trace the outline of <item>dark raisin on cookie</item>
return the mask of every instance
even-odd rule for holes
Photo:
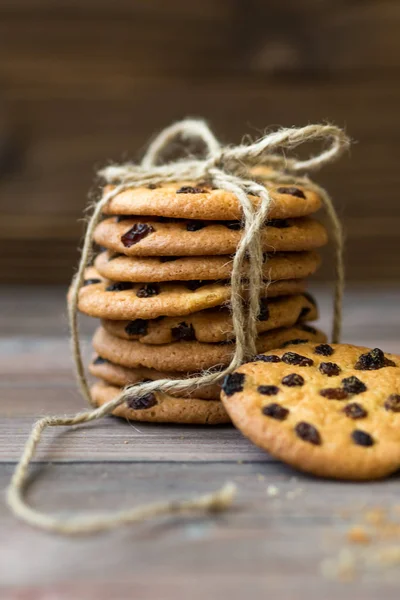
[[[387,399],[384,404],[385,409],[389,411],[398,412],[400,412],[400,394],[391,394]]]
[[[245,375],[241,373],[233,373],[226,376],[222,384],[222,389],[227,396],[230,396],[236,393],[243,391],[243,388],[245,379]]]
[[[174,340],[177,341],[183,340],[184,341],[191,341],[196,340],[195,330],[192,324],[188,324],[185,322],[181,322],[175,327],[171,328],[171,334]]]
[[[136,218],[135,215],[118,215],[115,219],[117,223]]]
[[[100,356],[98,356],[93,360],[93,364],[96,365],[108,363],[111,362],[106,359]]]
[[[374,441],[373,437],[368,433],[364,431],[356,429],[352,432],[351,436],[354,442],[358,445],[365,446],[363,447],[368,447],[373,446],[375,442]]]
[[[171,262],[179,259],[181,257],[173,256],[161,256],[160,255],[159,260],[162,263]]]
[[[131,282],[113,282],[113,283],[106,287],[106,291],[114,292],[118,292],[132,289],[134,284]]]
[[[348,394],[345,389],[339,388],[328,388],[320,390],[319,394],[324,397],[330,400],[343,400],[348,398]]]
[[[306,339],[296,338],[287,341],[281,344],[281,348],[286,348],[287,346],[294,345],[300,345],[308,342],[308,340]]]
[[[269,319],[270,315],[268,301],[266,298],[262,298],[261,300],[260,298],[260,307],[258,316],[258,320],[261,321],[266,321]]]
[[[282,228],[288,228],[292,225],[291,224],[287,219],[271,219],[266,221],[265,225],[268,226],[281,229]]]
[[[280,390],[277,386],[273,385],[262,385],[258,386],[257,390],[260,394],[269,396],[276,395],[278,394]]]
[[[331,356],[334,352],[333,348],[328,344],[318,344],[314,349],[314,353],[319,355],[326,356]]]
[[[129,321],[125,328],[125,332],[130,336],[137,335],[145,335],[147,334],[148,326],[148,322],[147,320],[139,319],[134,319],[136,320]]]
[[[321,445],[321,437],[317,429],[312,425],[308,423],[303,421],[298,423],[295,427],[295,431],[298,437],[305,441],[306,441],[315,445]]]
[[[253,357],[250,362],[258,362],[258,361],[270,363],[276,363],[281,362],[281,358],[279,356],[275,355],[270,355],[258,354]]]
[[[340,367],[336,363],[328,362],[321,362],[319,366],[319,371],[323,374],[328,376],[329,377],[339,375],[340,371],[341,371]]]
[[[148,184],[147,188],[151,190],[157,189],[159,186],[159,184],[151,183],[149,184]]]
[[[302,330],[312,334],[317,334],[317,330],[313,327],[309,325],[301,323],[303,324],[299,325],[299,326]]]
[[[136,296],[140,298],[146,298],[154,296],[160,294],[160,288],[158,284],[156,283],[148,283],[150,284],[146,284],[137,291]]]
[[[90,279],[85,279],[83,283],[83,286],[86,286],[101,283],[102,281],[101,279],[97,278],[92,278]]]
[[[224,221],[223,224],[226,227],[231,230],[232,230],[236,231],[241,229],[242,227],[242,225],[240,221]]]
[[[303,386],[305,382],[303,377],[300,375],[296,373],[292,373],[287,375],[282,379],[281,383],[286,386],[290,387]]]
[[[343,379],[342,382],[343,388],[350,394],[359,394],[366,391],[367,390],[367,386],[359,379],[355,376],[350,376],[350,377]]]
[[[377,370],[383,368],[383,367],[396,366],[394,362],[386,358],[382,350],[375,348],[369,352],[361,355],[355,365],[355,370]]]
[[[282,361],[290,365],[294,365],[308,367],[313,365],[314,361],[311,359],[301,355],[294,352],[286,352],[282,357]]]
[[[281,194],[286,194],[294,196],[299,198],[306,199],[304,192],[300,189],[296,187],[281,187],[277,188],[277,192]]]
[[[345,415],[352,419],[356,419],[365,418],[368,414],[366,410],[358,403],[354,402],[347,404],[343,409],[343,413],[344,411]]]
[[[299,314],[298,319],[299,320],[303,319],[305,317],[310,313],[311,309],[312,308],[308,307],[304,306],[306,307],[302,307]]]
[[[263,415],[282,421],[286,419],[289,413],[289,410],[276,403],[272,403],[262,407],[261,411]]]
[[[193,281],[188,281],[184,284],[186,288],[187,288],[191,291],[195,291],[201,287],[206,285],[210,282],[209,281],[201,280],[191,280]]]
[[[127,406],[134,410],[143,410],[148,409],[158,404],[156,397],[153,393],[148,393],[141,396],[133,396],[127,400]]]
[[[195,194],[202,193],[206,192],[206,190],[200,187],[187,186],[183,186],[177,190],[176,193],[179,194]]]
[[[151,225],[144,223],[137,223],[130,228],[126,233],[121,236],[121,241],[125,247],[129,248],[139,242],[155,230]]]
[[[186,226],[186,230],[190,232],[194,232],[202,229],[206,227],[206,224],[202,221],[198,220],[194,220],[189,222],[188,222]]]

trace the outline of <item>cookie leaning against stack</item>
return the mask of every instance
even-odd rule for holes
[[[182,183],[128,189],[115,196],[104,208],[105,219],[95,229],[94,239],[103,249],[85,275],[85,281],[79,295],[79,310],[103,321],[92,342],[97,355],[90,367],[91,373],[102,380],[91,388],[93,400],[98,406],[111,399],[127,384],[147,380],[184,378],[206,369],[221,369],[229,363],[234,351],[234,334],[229,308],[231,289],[229,283],[234,253],[242,235],[240,206],[234,194],[204,184]],[[320,260],[316,250],[327,242],[326,231],[320,223],[309,216],[321,206],[318,194],[302,186],[282,187],[266,181],[272,200],[270,213],[262,233],[262,243],[265,254],[264,276],[265,282],[258,321],[257,351],[263,352],[290,342],[325,341],[325,335],[303,322],[315,320],[318,312],[314,301],[305,291],[305,279],[317,270]],[[190,423],[229,423],[229,418],[219,398],[219,385],[197,389],[184,397],[156,392],[140,397],[133,397],[115,411],[117,415],[137,420]],[[243,296],[249,296],[244,271]],[[260,201],[256,196],[248,195],[256,207]]]

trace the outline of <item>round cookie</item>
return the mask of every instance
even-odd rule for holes
[[[111,334],[122,339],[137,340],[146,344],[165,344],[182,340],[209,343],[223,342],[234,339],[234,335],[231,315],[228,307],[216,308],[193,313],[185,317],[162,317],[151,320],[136,319],[129,321],[124,321],[103,319],[102,325]],[[283,327],[289,327],[300,321],[312,321],[318,318],[318,312],[314,300],[309,295],[297,295],[293,296],[281,297],[273,300],[267,299],[261,301],[259,318],[257,328],[259,333]]]
[[[79,293],[78,307],[80,311],[93,317],[118,320],[129,319],[153,319],[163,316],[182,316],[229,302],[232,287],[222,282],[205,282],[193,281],[187,282],[135,284],[130,282],[115,282],[105,281],[92,266],[85,273],[85,282]],[[304,292],[305,286],[304,280],[285,280],[265,284],[265,292],[269,298],[285,295],[291,295]]]
[[[116,416],[135,421],[174,423],[189,424],[201,424],[214,425],[231,423],[222,403],[218,400],[209,400],[180,398],[157,392],[138,397],[134,395],[125,403],[117,407],[112,414]],[[96,383],[91,389],[92,400],[95,406],[101,406],[114,398],[121,392],[121,388],[108,385],[104,383]]]
[[[349,345],[335,345],[307,343],[269,352],[241,366],[224,380],[221,397],[235,425],[253,442],[283,461],[301,470],[325,477],[348,479],[373,479],[386,476],[400,467],[400,357],[375,350]]]
[[[128,385],[150,380],[169,379],[184,379],[191,375],[192,376],[196,375],[195,373],[163,372],[148,368],[143,367],[139,368],[129,368],[113,363],[97,355],[89,365],[89,372],[96,377],[112,385],[119,387],[124,387]],[[220,385],[215,384],[206,386],[198,387],[192,392],[185,392],[184,397],[192,397],[207,400],[219,400],[220,394]],[[173,393],[169,392],[171,396],[177,395],[182,398],[182,392]]]
[[[117,364],[132,368],[145,367],[163,371],[173,371],[196,372],[206,369],[227,365],[234,354],[235,343],[206,344],[195,341],[183,341],[160,345],[149,345],[134,341],[123,340],[111,335],[101,327],[96,330],[93,340],[93,347],[97,354]],[[293,340],[325,341],[326,337],[322,332],[306,325],[299,325],[295,327],[273,330],[258,336],[257,347],[258,352],[263,352]]]
[[[118,215],[135,215],[158,216],[177,218],[214,220],[241,219],[242,215],[241,207],[235,195],[224,190],[212,188],[211,184],[186,181],[187,182],[168,183],[128,189],[120,193],[107,203],[103,210],[105,214]],[[281,218],[306,216],[318,210],[321,205],[321,200],[317,193],[303,185],[287,185],[265,182],[265,186],[269,190],[272,201],[269,212],[270,218]],[[248,195],[256,208],[259,204],[259,197]],[[104,190],[105,194],[111,190],[113,186],[107,186]],[[258,176],[262,175],[259,170]]]
[[[223,223],[192,221],[161,221],[151,218],[134,217],[117,222],[118,218],[108,218],[98,224],[94,233],[94,239],[97,244],[115,252],[131,256],[183,256],[228,255],[235,252],[242,236],[242,230],[235,228],[231,228],[229,222]],[[323,246],[327,243],[327,233],[325,227],[316,220],[305,217],[276,222],[263,228],[261,237],[263,249],[267,252],[278,251],[301,251],[310,250]]]
[[[230,279],[232,270],[233,257],[222,255],[218,256],[166,257],[131,257],[106,251],[96,256],[95,267],[103,277],[116,281],[153,282],[199,280],[225,280]],[[304,251],[273,254],[267,257],[264,266],[264,277],[271,280],[298,279],[310,276],[318,269],[321,259],[318,253],[314,251]]]

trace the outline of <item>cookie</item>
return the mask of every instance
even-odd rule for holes
[[[169,379],[184,379],[191,374],[175,372],[163,372],[148,368],[129,368],[118,365],[107,360],[97,355],[90,364],[89,369],[90,373],[96,377],[112,385],[119,387],[124,387],[127,385],[150,380]],[[215,384],[206,386],[197,387],[193,392],[178,393],[169,392],[170,396],[192,397],[207,400],[219,400],[220,394],[220,385]]]
[[[157,392],[140,396],[134,394],[123,404],[114,409],[113,415],[130,420],[138,421],[191,424],[201,424],[214,425],[231,423],[222,403],[218,400],[209,400],[180,398]],[[91,389],[92,400],[95,406],[100,406],[113,399],[121,392],[121,388],[97,382]]]
[[[127,319],[153,319],[162,316],[182,316],[229,302],[231,289],[227,283],[203,281],[192,281],[184,283],[145,283],[115,282],[105,281],[92,266],[85,273],[85,285],[80,289],[78,307],[80,311],[93,317],[122,320]],[[305,286],[304,280],[285,280],[265,284],[265,292],[269,298],[278,296],[298,294],[304,292]]]
[[[136,319],[129,321],[103,320],[102,325],[108,332],[117,337],[129,340],[137,340],[146,344],[165,344],[181,340],[188,341],[197,341],[207,343],[212,343],[228,341],[234,339],[232,320],[229,309],[225,307],[214,309],[210,309],[193,313],[185,317],[162,317],[151,320]],[[283,327],[289,327],[300,321],[311,321],[318,318],[318,311],[314,300],[307,295],[295,295],[276,299],[261,301],[259,319],[257,328],[259,333]]]
[[[400,467],[400,357],[357,346],[307,343],[294,345],[259,356],[257,361],[245,363],[224,380],[221,397],[235,425],[253,442],[283,461],[301,470],[325,477],[349,479],[372,479],[386,476]]]
[[[156,186],[140,187],[129,189],[120,193],[107,203],[103,210],[105,214],[116,215],[129,215],[162,216],[170,218],[199,219],[210,220],[242,219],[241,207],[235,195],[224,190],[216,189],[204,182],[198,183],[187,181],[176,183],[168,183]],[[321,205],[321,200],[317,193],[303,185],[285,185],[266,182],[272,200],[269,213],[270,217],[279,219],[291,217],[299,217],[308,215],[317,211]],[[259,197],[248,195],[256,208],[259,204]],[[103,192],[107,193],[113,186],[107,186]]]
[[[230,279],[232,270],[233,257],[229,256],[157,257],[130,257],[109,252],[103,252],[95,259],[95,267],[103,277],[116,281],[153,282],[197,280],[225,280]],[[321,260],[319,254],[313,250],[308,252],[299,252],[277,253],[268,256],[264,266],[264,277],[271,280],[300,279],[312,275],[319,267]]]
[[[132,256],[183,256],[228,255],[235,252],[242,236],[242,230],[236,226],[240,224],[236,221],[233,228],[229,222],[222,223],[193,221],[161,221],[151,218],[134,217],[117,222],[119,218],[108,218],[99,223],[94,232],[94,239],[97,244],[114,252]],[[304,218],[275,221],[262,229],[262,245],[265,252],[278,251],[301,251],[310,250],[323,246],[327,243],[327,233],[323,225],[314,219]]]
[[[234,354],[235,343],[206,344],[195,341],[182,341],[169,344],[157,345],[149,345],[134,341],[123,340],[111,335],[101,326],[96,332],[93,339],[93,347],[97,354],[117,364],[131,368],[146,367],[162,371],[175,371],[198,372],[204,369],[227,365]],[[262,334],[257,341],[258,352],[263,352],[292,340],[324,341],[327,337],[321,332],[306,325],[299,325],[295,327],[275,330]]]

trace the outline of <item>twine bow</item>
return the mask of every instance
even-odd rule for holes
[[[98,173],[111,187],[96,204],[88,224],[77,273],[72,283],[72,291],[68,309],[73,353],[80,390],[88,402],[92,402],[81,353],[77,316],[79,291],[83,283],[85,270],[91,257],[93,234],[106,204],[125,189],[175,181],[210,181],[214,186],[232,193],[238,198],[243,214],[243,234],[233,260],[231,280],[231,302],[233,327],[236,341],[234,354],[228,367],[219,373],[205,372],[199,376],[180,380],[159,380],[127,386],[116,398],[100,407],[70,416],[48,417],[41,419],[34,425],[7,491],[7,501],[13,512],[28,523],[48,530],[66,534],[103,531],[124,523],[139,521],[162,514],[174,514],[189,510],[222,510],[231,504],[235,490],[233,484],[227,484],[215,493],[180,502],[161,502],[111,514],[74,516],[67,518],[54,517],[31,508],[23,498],[29,464],[33,457],[44,430],[50,426],[71,426],[96,420],[112,413],[114,409],[134,394],[140,396],[151,392],[192,391],[196,386],[216,383],[256,352],[257,321],[263,276],[263,251],[261,241],[261,230],[267,218],[271,200],[268,190],[251,177],[250,169],[257,164],[274,168],[269,178],[277,183],[303,184],[319,193],[330,220],[335,244],[336,270],[333,329],[333,342],[339,341],[344,280],[342,229],[331,199],[325,190],[308,180],[303,172],[315,170],[339,157],[349,145],[349,139],[342,130],[331,125],[311,125],[301,128],[281,129],[266,135],[254,143],[222,148],[204,120],[187,119],[166,128],[154,139],[140,164],[111,165]],[[168,164],[157,164],[162,153],[179,135],[183,141],[198,137],[208,150],[204,159],[187,158]],[[331,142],[328,147],[302,161],[286,157],[276,151],[291,150],[304,143],[316,141]],[[251,291],[249,304],[246,308],[241,292],[243,268],[248,259],[248,284]],[[248,194],[260,197],[259,205],[255,208]]]

